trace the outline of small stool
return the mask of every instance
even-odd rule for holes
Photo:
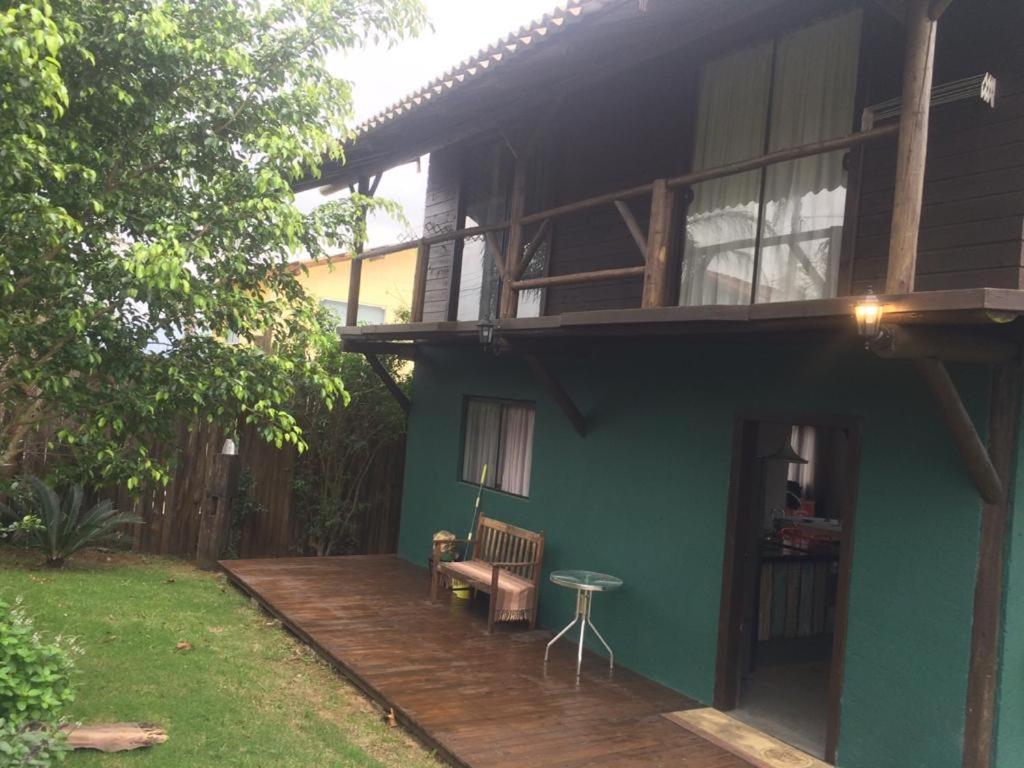
[[[614,669],[614,655],[612,650],[594,625],[591,620],[592,597],[595,592],[611,591],[622,586],[622,580],[611,575],[583,570],[565,570],[552,572],[549,580],[557,585],[577,590],[576,617],[548,643],[545,652],[545,662],[547,662],[551,646],[561,638],[574,626],[579,622],[580,626],[577,661],[577,679],[581,674],[584,634],[588,625],[608,652],[610,669]]]

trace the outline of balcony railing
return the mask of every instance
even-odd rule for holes
[[[845,149],[897,135],[898,139],[894,200],[885,294],[900,294],[913,292],[922,206],[935,51],[935,26],[950,0],[918,0],[907,4],[906,41],[898,123],[867,128],[846,136],[772,152],[747,160],[665,179],[529,214],[525,214],[527,152],[521,152],[515,163],[509,221],[443,233],[364,252],[353,261],[350,283],[348,325],[356,324],[362,259],[390,254],[416,246],[417,250],[411,321],[422,322],[431,245],[482,236],[488,239],[501,280],[500,318],[516,317],[519,294],[524,290],[643,276],[642,307],[662,307],[669,303],[672,268],[672,237],[676,230],[674,194],[699,183],[759,169],[784,162]],[[607,205],[615,206],[645,260],[641,266],[523,279],[531,259],[558,217]],[[629,200],[650,195],[650,220],[645,234],[628,205]],[[504,250],[499,247],[498,232],[506,233]],[[536,226],[531,239],[526,239],[526,228]]]
[[[700,183],[761,169],[777,164],[848,149],[897,135],[899,127],[894,123],[833,139],[811,143],[768,153],[751,159],[650,182],[646,184],[599,195],[533,213],[516,215],[524,205],[515,197],[524,195],[525,184],[513,182],[512,217],[507,221],[435,234],[365,251],[356,257],[356,262],[416,248],[417,254],[410,319],[414,323],[423,320],[431,246],[483,237],[488,243],[501,279],[500,318],[515,317],[519,293],[526,290],[609,281],[632,277],[643,277],[642,307],[661,307],[669,304],[672,269],[671,237],[677,226],[675,195]],[[616,209],[643,258],[642,265],[529,278],[523,278],[526,270],[557,219],[573,214],[612,205]],[[650,220],[645,232],[632,211],[628,202],[644,197],[650,198]],[[359,280],[352,280],[349,306],[358,306]],[[355,324],[354,317],[347,324]]]

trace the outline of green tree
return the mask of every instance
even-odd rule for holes
[[[361,220],[368,207],[394,208],[355,195],[304,215],[296,208],[290,184],[325,157],[339,158],[351,121],[350,85],[325,68],[327,54],[354,49],[367,40],[392,42],[420,27],[423,11],[417,0],[17,0],[0,5],[0,478],[11,473],[26,438],[38,423],[61,424],[55,440],[77,479],[100,482],[166,479],[166,468],[147,454],[145,443],[170,437],[173,420],[181,413],[193,413],[230,426],[243,419],[274,444],[305,444],[289,405],[298,390],[314,392],[326,408],[347,398],[341,377],[324,362],[337,341],[318,323],[316,308],[284,265],[300,251],[321,257],[327,247],[346,248],[363,236]]]
[[[304,521],[306,544],[317,556],[359,553],[359,537],[372,512],[366,493],[367,478],[376,462],[404,443],[406,432],[405,414],[374,372],[363,355],[338,352],[335,366],[340,372],[352,397],[348,408],[328,410],[314,392],[301,392],[296,408],[300,423],[308,439],[310,450],[296,460],[293,503]],[[385,356],[379,359],[404,390],[409,388],[408,365],[401,360]]]

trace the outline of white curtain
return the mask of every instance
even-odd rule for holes
[[[756,171],[706,182],[693,187],[694,199],[689,207],[680,298],[683,305],[742,304],[750,301],[754,263],[754,249],[760,199],[761,173]],[[694,163],[694,170],[712,168],[763,154],[771,72],[772,43],[768,42],[709,62],[702,73]]]
[[[686,305],[723,304],[804,299],[835,295],[845,199],[845,181],[841,152],[784,164],[696,185],[687,223],[680,303]],[[715,167],[761,155],[767,146],[770,151],[843,135],[852,129],[861,14],[854,11],[788,34],[774,43],[768,42],[707,63],[703,71],[694,160],[694,169]],[[763,207],[761,254],[755,254],[758,226]],[[752,298],[755,262],[759,262],[757,296]]]
[[[846,179],[842,151],[772,166],[766,171],[765,200],[757,302],[801,300],[836,296],[841,239],[846,198]],[[854,93],[856,85],[861,13],[857,10],[805,28],[780,39],[777,50],[771,114],[769,151],[842,136],[853,130]]]
[[[489,466],[485,486],[494,488],[497,469],[497,462],[502,413],[501,403],[497,401],[470,399],[467,403],[462,475],[463,481],[476,484],[480,482],[481,472],[484,465]]]
[[[802,426],[798,425],[792,427],[791,438],[791,444],[796,453],[808,462],[804,464],[789,464],[789,470],[788,479],[800,484],[804,499],[814,499],[815,471],[817,446],[816,431],[813,426]]]
[[[504,405],[502,417],[502,445],[500,465],[497,480],[499,488],[505,492],[522,496],[529,496],[532,460],[532,450],[535,415],[534,405],[509,403]]]

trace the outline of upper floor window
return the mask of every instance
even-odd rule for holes
[[[461,478],[464,482],[479,484],[483,476],[485,487],[524,497],[529,495],[531,471],[535,408],[532,403],[479,398],[466,399],[465,424]]]
[[[814,299],[836,295],[846,193],[842,151],[784,163],[696,185],[688,213],[680,301],[681,305],[735,304]],[[716,167],[782,149],[846,135],[852,130],[862,14],[858,9],[709,62],[703,70],[694,156],[694,170]]]

